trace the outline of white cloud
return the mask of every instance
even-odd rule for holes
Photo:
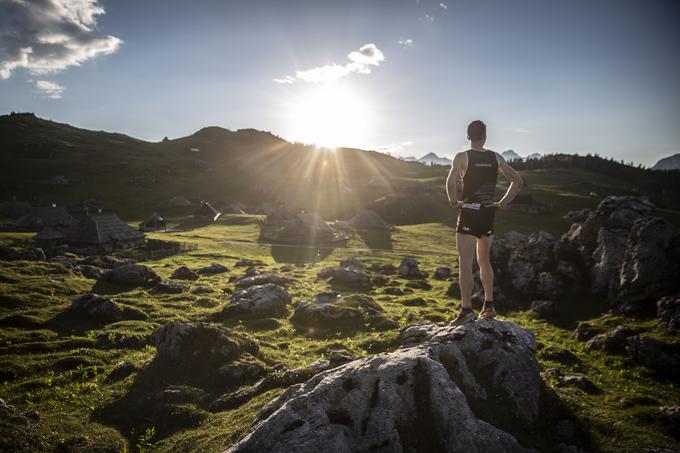
[[[297,81],[302,81],[311,83],[328,82],[334,81],[353,73],[366,74],[370,74],[372,66],[379,66],[385,59],[383,52],[372,42],[363,46],[356,51],[350,52],[347,56],[350,61],[344,65],[340,65],[335,63],[306,70],[297,71],[295,76],[287,75],[282,78],[277,78],[273,79],[274,83],[285,84],[291,84]]]
[[[71,66],[77,66],[88,60],[104,55],[114,53],[122,42],[119,38],[108,35],[100,35],[95,32],[96,17],[105,13],[103,7],[95,0],[0,0],[0,79],[8,79],[18,68],[24,68],[33,74],[45,74],[61,71]]]
[[[407,148],[411,147],[415,144],[411,141],[401,141],[403,142],[394,143],[382,146],[375,147],[375,150],[383,153],[392,154],[398,154],[403,151]]]
[[[45,94],[46,97],[52,99],[58,99],[62,98],[64,87],[52,81],[46,80],[36,80],[35,83],[35,87],[40,91]]]
[[[405,39],[400,39],[397,43],[406,48],[409,47],[413,47],[414,45],[414,43],[413,39],[409,38]]]
[[[422,22],[429,23],[433,23],[435,19],[435,15],[425,14],[425,16],[419,18]]]
[[[442,9],[446,10],[448,9],[448,5],[447,5],[443,3],[439,3],[439,5]]]

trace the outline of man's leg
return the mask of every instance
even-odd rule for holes
[[[494,274],[490,260],[490,251],[493,240],[493,236],[483,236],[477,240],[477,261],[480,268],[480,276],[484,292],[484,301],[493,301],[494,299],[493,293],[494,279]]]
[[[474,282],[473,281],[473,270],[472,272],[475,245],[477,237],[466,234],[456,233],[456,240],[459,256],[459,281],[463,308],[472,308],[471,299]]]

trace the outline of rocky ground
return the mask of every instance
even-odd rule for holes
[[[139,264],[122,256],[84,257],[70,255],[48,259],[22,235],[4,235],[0,252],[0,451],[108,451],[133,450],[186,451],[359,451],[589,451],[671,451],[680,448],[679,408],[680,235],[645,198],[610,196],[592,209],[568,213],[572,226],[561,234],[510,232],[497,238],[493,250],[500,318],[454,329],[446,325],[459,305],[452,229],[439,223],[396,228],[392,250],[316,250],[309,259],[245,242],[258,236],[254,224],[215,225],[173,235],[174,239],[195,243],[200,248],[187,254]]]

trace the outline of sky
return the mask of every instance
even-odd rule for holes
[[[402,156],[420,156],[430,152],[447,157],[467,147],[465,128],[470,121],[481,118],[488,126],[487,147],[498,151],[513,149],[521,155],[536,153],[591,153],[648,166],[680,149],[680,1],[665,1],[443,0],[312,0],[183,1],[0,0],[0,113],[22,111],[85,128],[120,132],[149,141],[186,136],[205,126],[264,129],[291,141],[374,149]]]

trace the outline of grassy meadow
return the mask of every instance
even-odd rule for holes
[[[252,320],[234,319],[217,323],[231,334],[256,340],[270,363],[282,363],[292,370],[327,356],[340,345],[359,357],[396,349],[399,330],[414,323],[450,321],[461,302],[445,293],[454,278],[444,282],[430,278],[436,266],[450,266],[458,274],[453,212],[446,222],[396,226],[387,248],[370,248],[374,243],[355,234],[344,248],[320,249],[273,246],[258,243],[258,216],[229,214],[213,225],[185,224],[185,231],[147,234],[149,238],[169,239],[196,244],[198,248],[185,254],[147,262],[165,281],[179,265],[194,269],[217,262],[230,268],[228,273],[200,277],[182,294],[158,294],[143,288],[133,289],[101,285],[47,262],[0,261],[0,318],[14,317],[0,328],[0,397],[21,412],[37,410],[41,421],[19,420],[0,411],[0,447],[28,451],[222,451],[247,431],[258,409],[284,389],[273,389],[235,409],[213,413],[188,400],[174,406],[177,416],[166,422],[162,415],[136,424],[110,421],[126,417],[120,403],[135,385],[136,373],[114,383],[105,378],[122,362],[130,362],[139,371],[154,358],[155,349],[144,340],[155,328],[170,320],[207,321],[227,303],[236,284],[228,282],[230,276],[241,276],[246,268],[233,266],[238,259],[247,258],[261,261],[260,270],[275,271],[296,280],[288,288],[294,300],[304,300],[329,289],[327,282],[315,278],[318,271],[353,256],[365,263],[398,263],[403,256],[415,256],[429,276],[430,289],[418,288],[393,275],[390,284],[411,291],[403,296],[386,295],[381,287],[368,292],[400,326],[387,332],[367,328],[351,332],[298,330],[287,317]],[[603,332],[622,323],[642,328],[652,335],[662,337],[669,335],[650,320],[623,318],[606,313],[600,300],[573,300],[573,315],[555,324],[539,319],[529,311],[508,311],[499,305],[499,315],[532,330],[541,346],[538,356],[544,370],[558,366],[566,374],[584,374],[604,391],[594,396],[574,387],[553,387],[584,434],[573,441],[589,451],[621,452],[649,446],[679,449],[680,439],[653,414],[659,404],[680,404],[680,389],[671,382],[657,379],[652,372],[625,358],[584,352],[583,343],[574,339],[573,331],[579,321],[586,321]],[[547,230],[559,236],[569,225],[561,216],[569,210],[596,206],[598,200],[589,196],[587,182],[596,175],[555,170],[524,172],[529,185],[527,190],[538,201],[555,204],[554,213],[531,215],[514,212],[500,212],[496,232]],[[143,312],[145,319],[123,321],[103,326],[60,322],[60,315],[78,295],[92,291],[108,295],[121,306]],[[30,243],[32,235],[24,233],[0,233],[0,246]],[[419,307],[406,302],[419,296],[425,300]],[[677,224],[678,211],[663,212]],[[569,361],[554,362],[555,355],[569,356]],[[199,295],[191,292],[199,285],[203,286]]]

